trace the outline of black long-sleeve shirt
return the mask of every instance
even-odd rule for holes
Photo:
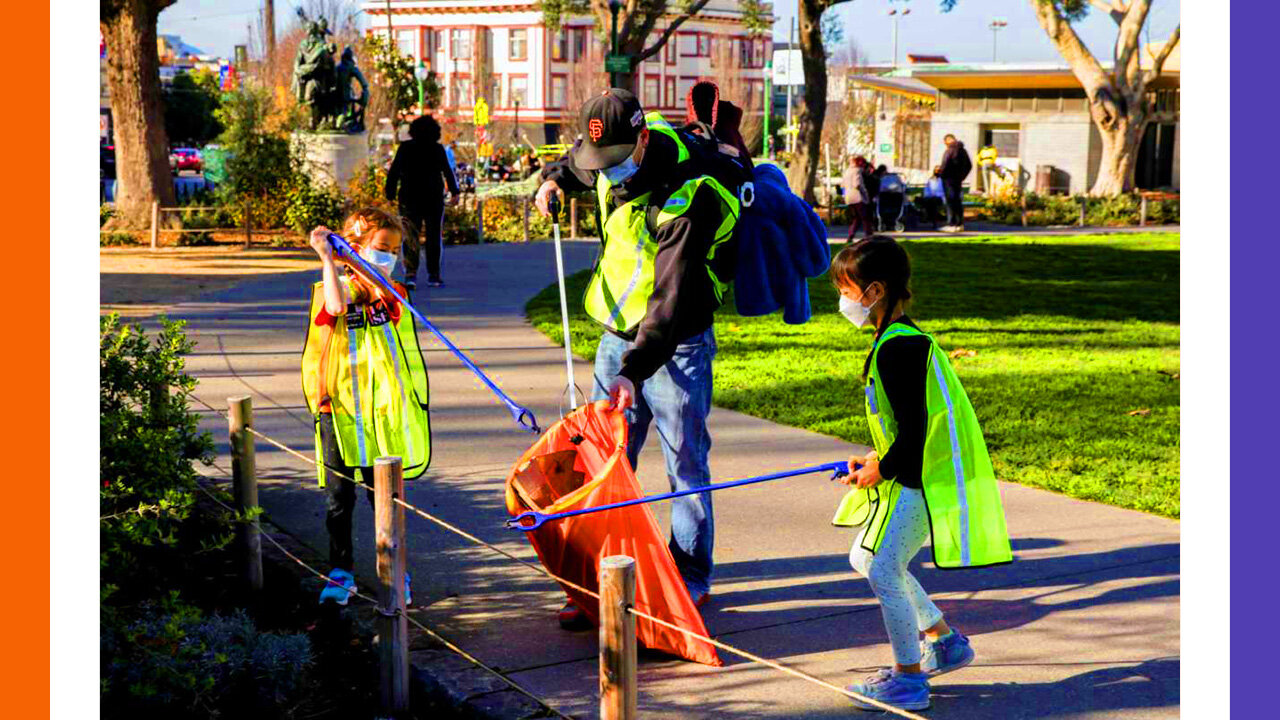
[[[400,207],[412,214],[421,214],[431,210],[437,211],[442,205],[446,183],[450,194],[459,194],[459,187],[443,146],[438,143],[411,139],[402,143],[398,148],[388,172],[384,192],[388,200],[397,201]]]
[[[922,489],[922,464],[927,425],[926,387],[930,342],[925,336],[893,337],[883,343],[876,358],[876,364],[882,386],[897,425],[897,433],[893,442],[880,461],[880,473],[883,478],[895,480],[905,487]],[[918,329],[912,321],[905,315],[894,321]]]
[[[650,377],[672,358],[680,343],[705,331],[712,326],[718,304],[707,268],[707,256],[721,220],[718,193],[704,184],[693,196],[688,211],[656,228],[655,237],[658,247],[654,262],[654,288],[649,298],[645,317],[633,333],[614,333],[635,343],[634,348],[624,354],[620,374],[638,385]],[[677,149],[673,141],[662,133],[652,131],[637,173],[625,183],[611,189],[611,207],[615,207],[650,191],[650,226],[668,196],[682,185],[684,179],[671,171],[677,164]],[[584,171],[574,166],[571,152],[542,170],[542,178],[554,180],[565,193],[594,189],[596,171]],[[715,267],[717,276],[726,282],[732,279],[735,259],[732,247],[722,247],[717,253]]]

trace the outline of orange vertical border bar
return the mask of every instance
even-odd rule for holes
[[[21,490],[15,485],[0,531],[0,544],[9,550],[4,563],[8,579],[18,587],[0,594],[0,617],[5,618],[5,651],[0,657],[0,691],[7,717],[40,718],[50,714],[50,563],[49,492],[50,318],[41,299],[49,297],[50,238],[37,231],[20,240],[24,271],[10,265],[4,281],[9,302],[25,306],[14,330],[20,344],[6,343],[0,354],[0,371],[6,379],[8,412],[0,413],[0,441],[8,479],[23,480]],[[10,35],[10,58],[22,58],[6,79],[6,97],[22,99],[10,112],[0,113],[0,137],[6,138],[0,185],[6,210],[30,218],[49,217],[50,7],[46,2],[6,3],[3,16],[9,27],[26,29]],[[83,638],[86,644],[97,639]]]

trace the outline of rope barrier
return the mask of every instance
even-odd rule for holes
[[[488,665],[440,635],[406,612],[404,616],[408,623],[414,626],[475,665],[497,677],[512,689],[530,699],[556,716],[568,720],[573,720],[494,668]],[[264,537],[287,557],[325,582],[329,581],[328,577],[289,551],[269,534],[264,533],[259,536]],[[230,512],[235,513],[235,509],[228,505],[197,481],[196,487],[207,495],[212,500]],[[351,588],[349,594],[378,606],[378,600]]]
[[[704,641],[718,648],[752,661],[804,680],[852,699],[869,704],[887,712],[912,720],[927,720],[921,716],[830,683],[810,674],[723,643],[712,638],[677,626],[633,607],[628,607],[627,612],[683,634],[689,637]],[[412,505],[397,497],[393,497],[392,501],[406,509],[472,542],[487,548],[561,584],[599,600],[599,594],[567,579],[558,576],[541,566],[534,564],[479,538],[474,535]],[[308,456],[249,427],[245,427],[249,432],[283,451],[318,467],[322,466],[335,475],[366,487],[371,493],[373,489],[329,467],[319,460]],[[224,413],[195,396],[191,396],[207,408],[226,417]]]

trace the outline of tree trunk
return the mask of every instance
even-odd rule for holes
[[[822,39],[821,16],[827,4],[824,0],[801,0],[798,13],[799,41],[805,80],[804,102],[798,114],[798,134],[796,144],[796,155],[792,160],[788,172],[788,181],[793,191],[810,203],[814,202],[815,177],[820,155],[820,147],[827,102],[827,80],[826,57]]]
[[[1142,119],[1132,120],[1127,117],[1115,120],[1108,128],[1096,122],[1102,141],[1102,155],[1096,180],[1090,191],[1091,196],[1112,196],[1131,191],[1133,187],[1135,166],[1143,131],[1146,124]]]
[[[175,195],[168,159],[168,144],[163,121],[159,80],[156,25],[159,12],[175,0],[122,0],[115,3],[102,2],[101,27],[106,44],[107,70],[113,117],[117,174],[116,214],[110,223],[112,227],[138,229],[149,225],[152,201],[165,206],[175,204]]]

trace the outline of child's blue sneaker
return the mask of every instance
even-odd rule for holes
[[[333,602],[341,606],[347,605],[350,596],[356,592],[356,586],[354,577],[350,572],[340,569],[335,569],[330,572],[329,578],[320,595],[319,601],[322,605],[327,602]]]
[[[848,685],[847,689],[858,694],[904,710],[922,710],[930,708],[930,690],[926,673],[910,674],[894,672],[883,668],[876,675],[868,677],[865,682]],[[859,700],[851,699],[854,705],[860,709],[881,712],[882,708]]]
[[[930,641],[926,638],[922,643],[922,655],[920,664],[922,672],[931,677],[954,671],[970,664],[974,659],[975,655],[968,638],[953,629],[950,634],[936,641]]]

